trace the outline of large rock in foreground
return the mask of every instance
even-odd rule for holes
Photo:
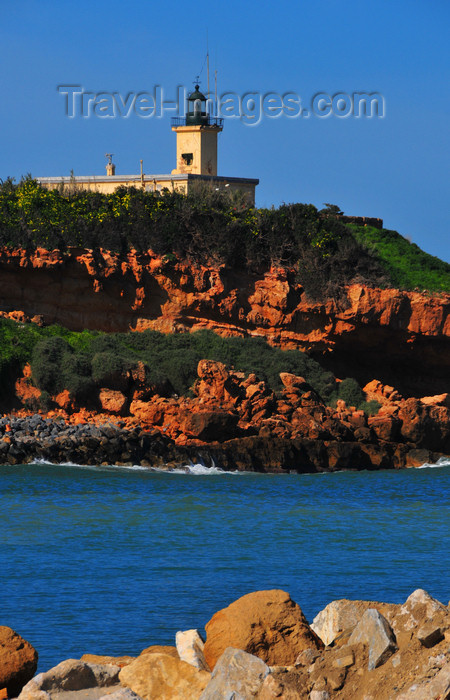
[[[54,695],[63,692],[110,688],[118,685],[119,667],[111,664],[95,664],[73,659],[67,659],[51,669],[32,678],[23,689],[19,696],[20,700],[47,700]]]
[[[369,657],[368,670],[372,670],[385,663],[390,656],[398,649],[394,633],[387,620],[375,609],[368,609],[363,615],[361,619],[352,633],[348,641],[349,645],[361,643],[368,645]]]
[[[200,700],[217,700],[221,698],[241,698],[250,699],[256,697],[270,669],[262,660],[241,650],[228,648],[218,661],[206,688],[200,697]]]
[[[318,613],[311,624],[311,629],[318,635],[325,645],[329,645],[344,632],[351,632],[359,622],[366,610],[372,608],[377,610],[390,622],[399,609],[399,605],[369,601],[340,599],[331,602],[322,610]]]
[[[420,683],[415,683],[405,692],[397,696],[396,700],[448,700],[450,697],[450,663],[446,663],[445,665],[434,677],[422,679]]]
[[[192,629],[185,631],[178,631],[176,634],[176,648],[180,659],[200,670],[210,671],[204,656],[204,642],[197,629]]]
[[[33,646],[13,630],[6,626],[0,626],[0,688],[6,688],[10,697],[14,697],[18,695],[24,686],[33,676],[37,667],[38,655]]]
[[[299,606],[290,598],[289,594],[281,590],[269,590],[251,593],[242,597],[223,610],[218,611],[206,625],[207,638],[204,649],[205,659],[212,670],[218,659],[228,647],[240,649],[256,656],[270,665],[286,665],[294,663],[299,653],[307,648],[321,649],[324,644],[310,628]]]
[[[122,669],[119,676],[121,683],[129,688],[145,700],[197,700],[211,678],[211,674],[202,670],[198,670],[189,664],[172,655],[161,653],[147,653],[141,655],[133,662]]]

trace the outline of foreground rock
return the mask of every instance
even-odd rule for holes
[[[352,633],[348,641],[349,645],[361,643],[365,644],[368,648],[369,657],[368,666],[369,671],[372,670],[385,663],[390,656],[398,649],[395,636],[392,629],[386,619],[376,609],[367,609]]]
[[[422,679],[419,683],[415,683],[406,691],[397,696],[396,700],[448,700],[450,697],[450,663],[448,663],[432,678],[428,678]]]
[[[244,596],[216,614],[207,625],[207,638],[204,651],[213,673],[204,670],[203,641],[196,629],[177,633],[177,647],[149,646],[137,657],[113,657],[86,654],[81,661],[70,659],[32,679],[23,689],[18,700],[450,700],[450,609],[419,588],[402,605],[350,600],[333,601],[315,617],[314,629],[324,635],[322,641],[307,623],[298,605],[283,590],[261,591]]]
[[[150,654],[143,654],[130,664],[124,667],[120,672],[119,678],[122,685],[126,686],[145,700],[193,700],[199,696],[209,682],[211,675],[208,671],[198,669],[176,657],[165,653],[152,653]]]
[[[447,623],[449,610],[447,606],[445,606],[422,589],[417,589],[408,598],[403,605],[399,608],[394,622],[394,626],[402,627],[408,630],[421,628],[424,624],[433,622],[441,624],[444,629]]]
[[[94,689],[98,692],[87,695],[87,699],[101,696],[103,693],[97,691],[119,685],[119,666],[110,665],[94,664],[73,659],[67,659],[45,673],[41,673],[27,683],[19,696],[20,700],[49,700],[53,696],[62,692],[89,690]]]
[[[229,647],[240,649],[256,656],[268,664],[289,664],[294,662],[300,652],[307,648],[321,649],[324,644],[310,628],[300,608],[290,597],[288,593],[280,590],[271,590],[251,593],[242,597],[226,608],[216,613],[206,625],[207,636],[204,651],[205,657],[209,667],[213,670],[221,654]]]
[[[330,602],[314,619],[310,627],[321,638],[325,645],[331,645],[341,634],[346,632],[351,633],[367,610],[371,608],[379,611],[388,621],[392,619],[398,610],[398,606],[371,601],[352,601],[343,599]]]
[[[211,677],[210,681],[201,695],[199,700],[216,700],[220,698],[256,698],[266,677],[270,672],[269,667],[260,659],[239,649],[227,648],[218,660]]]
[[[23,687],[33,676],[37,668],[38,656],[37,652],[31,644],[25,640],[11,628],[4,626],[0,626],[0,689],[5,688],[10,696],[15,696],[19,694]]]
[[[176,649],[181,660],[201,670],[211,671],[204,656],[204,642],[198,631],[199,630],[188,630],[183,632],[181,631],[177,632],[176,637]]]

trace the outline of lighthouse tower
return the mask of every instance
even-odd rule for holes
[[[177,135],[176,149],[177,165],[176,169],[172,170],[172,174],[191,174],[217,176],[217,136],[223,129],[223,119],[208,115],[206,105],[207,99],[200,91],[197,83],[195,89],[187,98],[187,111],[185,117],[177,117],[172,119],[172,129]]]

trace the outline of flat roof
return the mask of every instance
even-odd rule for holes
[[[64,176],[42,177],[36,177],[36,180],[43,183],[98,182],[104,183],[113,182],[142,182],[141,175],[87,175],[85,176]],[[187,173],[185,174],[143,174],[144,182],[156,180],[163,181],[174,181],[195,180],[218,181],[254,184],[259,184],[259,179],[249,178],[217,176]]]

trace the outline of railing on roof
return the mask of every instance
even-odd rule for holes
[[[171,122],[172,127],[183,126],[187,126],[195,124],[212,126],[223,127],[223,123],[224,119],[222,118],[213,117],[208,115],[209,116],[201,116],[198,120],[194,121],[185,117],[172,117]]]

